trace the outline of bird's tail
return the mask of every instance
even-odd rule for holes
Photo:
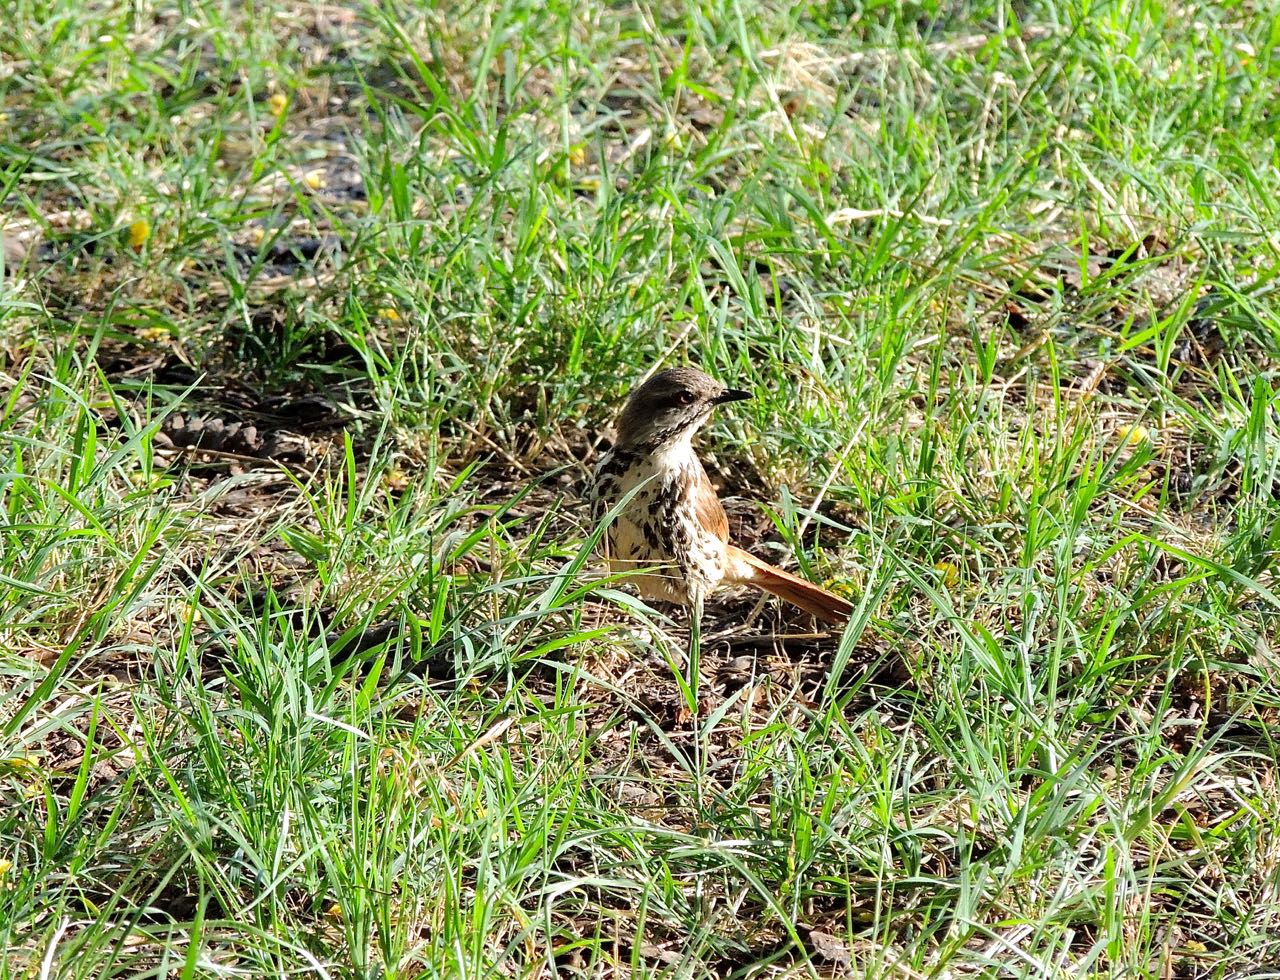
[[[828,624],[839,625],[849,620],[855,606],[843,598],[817,585],[783,570],[733,545],[727,545],[725,584],[749,584],[769,592],[795,605]]]

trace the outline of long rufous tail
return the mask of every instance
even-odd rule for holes
[[[855,607],[843,598],[817,585],[783,570],[733,545],[726,545],[726,584],[749,584],[769,592],[795,605],[828,624],[838,625],[848,621]]]

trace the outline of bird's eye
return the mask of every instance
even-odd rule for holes
[[[693,393],[689,391],[680,391],[675,396],[675,402],[680,405],[686,406],[692,403],[695,397]]]

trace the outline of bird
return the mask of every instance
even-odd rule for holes
[[[694,448],[692,439],[718,406],[751,398],[751,392],[727,387],[700,370],[682,366],[655,373],[630,393],[616,422],[616,441],[595,467],[593,493],[598,515],[614,514],[601,537],[605,557],[612,572],[636,572],[627,576],[644,598],[668,601],[690,607],[700,619],[704,601],[717,587],[746,585],[771,593],[833,626],[849,620],[854,606],[844,598],[773,565],[730,543],[726,512]]]

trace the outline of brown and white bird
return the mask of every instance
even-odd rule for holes
[[[727,515],[692,445],[692,439],[718,405],[752,397],[748,392],[727,388],[696,368],[675,368],[655,374],[631,393],[618,419],[616,443],[596,467],[594,495],[602,513],[633,492],[603,536],[605,554],[613,571],[644,570],[627,577],[646,598],[672,601],[700,611],[705,597],[720,585],[749,585],[774,594],[832,625],[847,621],[854,607],[845,599],[756,557],[729,543]]]

